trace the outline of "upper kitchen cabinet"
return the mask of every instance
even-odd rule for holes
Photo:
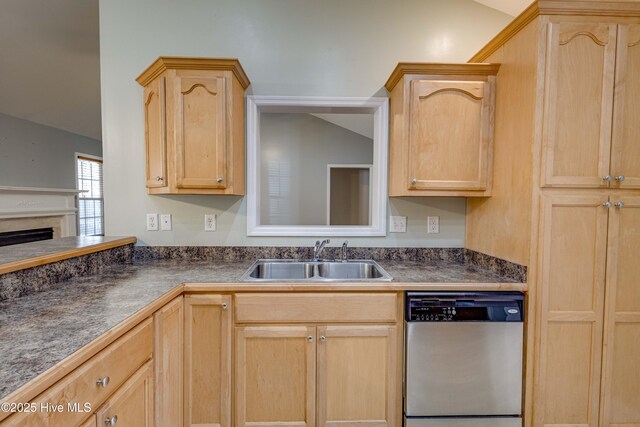
[[[618,24],[614,107],[610,172],[614,177],[614,183],[620,188],[640,188],[640,24]]]
[[[389,196],[490,196],[492,181],[493,117],[495,93],[495,78],[500,64],[453,64],[399,63],[385,85],[390,94],[390,153]]]
[[[619,24],[603,21],[577,22],[573,20],[555,19],[548,23],[544,90],[543,133],[543,157],[541,172],[541,183],[543,187],[640,188],[640,94],[640,24]]]
[[[239,62],[235,59],[160,57],[136,79],[144,88],[146,180],[148,194],[213,194],[244,195],[244,93],[250,83]]]

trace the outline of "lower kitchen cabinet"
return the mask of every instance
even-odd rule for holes
[[[97,422],[96,415],[94,414],[79,427],[97,427]]]
[[[284,326],[253,326],[236,328],[235,387],[235,401],[236,427],[256,426],[271,427],[281,426],[358,427],[390,427],[395,425],[398,381],[396,359],[397,343],[396,326],[386,325],[357,325],[337,326],[288,325]]]
[[[184,357],[184,426],[231,427],[231,337],[232,319],[231,296],[225,295],[187,295],[184,299],[185,316]]]
[[[239,427],[258,426],[262,427],[293,426],[312,427],[316,425],[315,411],[316,379],[316,326],[260,326],[236,328],[235,382],[235,425]]]
[[[110,425],[136,427],[395,427],[401,426],[401,361],[402,335],[398,331],[402,324],[402,300],[396,292],[346,293],[332,292],[238,293],[232,294],[186,294],[173,299],[127,331],[38,395],[32,402],[48,402],[52,404],[88,403],[91,408],[88,412],[77,411],[16,413],[0,421],[0,426],[97,427]]]
[[[153,315],[154,329],[155,393],[155,413],[156,427],[181,427],[183,423],[183,352],[184,320],[183,297],[179,296],[167,304]]]
[[[640,426],[640,261],[640,241],[638,237],[640,230],[640,197],[621,197],[615,199],[614,203],[623,203],[621,207],[614,206],[609,218],[604,333],[603,376],[601,410],[601,427]]]
[[[396,387],[398,383],[396,364],[396,326],[382,325],[355,325],[351,326],[318,326],[317,361],[318,427],[360,427],[364,425],[371,427],[390,427],[395,425],[396,415]]]
[[[114,394],[96,413],[97,423],[98,426],[117,426],[154,427],[154,413],[153,362],[149,361],[139,370],[121,387]]]
[[[602,192],[593,192],[582,196],[568,195],[545,196],[542,201],[543,213],[542,222],[540,320],[538,329],[539,349],[536,358],[536,378],[534,392],[534,426],[568,425],[590,427],[640,426],[640,337],[640,290],[638,279],[640,275],[640,243],[637,238],[640,228],[640,198]]]

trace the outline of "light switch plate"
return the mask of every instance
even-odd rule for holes
[[[157,231],[159,230],[159,226],[158,215],[157,213],[148,213],[146,217],[146,227],[147,231]]]
[[[428,216],[427,219],[427,233],[430,234],[438,234],[439,232],[439,216]]]
[[[389,225],[389,233],[405,233],[407,230],[407,216],[390,216]]]
[[[163,231],[171,231],[172,229],[172,223],[171,214],[161,214],[160,217],[160,229]]]
[[[205,214],[204,219],[204,231],[211,232],[215,232],[217,228],[217,215],[215,214]]]

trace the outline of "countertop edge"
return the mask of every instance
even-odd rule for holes
[[[2,264],[0,264],[0,275],[38,266],[60,261],[85,255],[130,244],[134,244],[138,241],[136,237],[124,237],[112,241],[99,243],[79,248],[70,249],[26,259]]]
[[[320,282],[304,283],[266,283],[235,282],[231,283],[184,283],[184,293],[222,292],[262,292],[294,291],[323,292],[329,291],[382,292],[395,292],[423,290],[428,291],[514,291],[527,292],[527,284],[515,282],[472,283],[450,282],[364,282],[358,283],[340,282],[324,283]]]

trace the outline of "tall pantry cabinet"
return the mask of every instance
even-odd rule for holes
[[[640,1],[537,1],[470,61],[503,63],[497,76],[493,198],[467,201],[467,247],[507,259],[528,266],[529,297],[528,301],[525,421],[527,426],[633,427],[640,425],[640,191]]]

